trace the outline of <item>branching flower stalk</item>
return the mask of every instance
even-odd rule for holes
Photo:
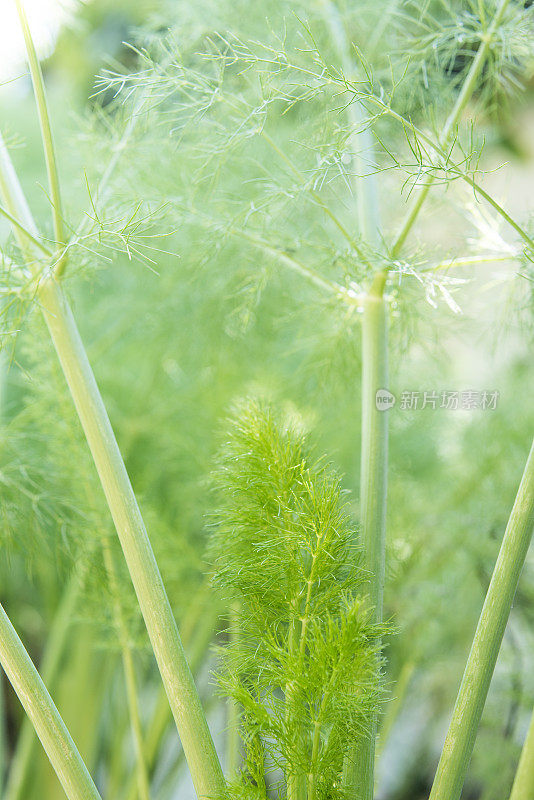
[[[61,717],[37,671],[4,610],[0,604],[0,663],[19,698],[27,715],[30,719],[69,800],[102,800]]]
[[[533,442],[516,498],[506,529],[471,648],[431,792],[429,800],[459,800],[464,783],[480,720],[520,576],[532,537],[534,526],[534,446]]]
[[[39,281],[38,298],[89,445],[117,531],[189,766],[197,794],[201,797],[214,797],[223,790],[224,782],[221,768],[188,664],[156,561],[128,475],[83,345],[68,303],[55,275],[47,268]],[[0,189],[6,209],[35,239],[40,237],[4,143],[0,141]],[[12,228],[28,266],[37,274],[42,269],[40,256],[30,239],[17,225]],[[41,77],[38,73],[39,93],[45,94]]]

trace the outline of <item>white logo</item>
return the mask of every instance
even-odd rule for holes
[[[376,408],[380,411],[384,411],[394,406],[396,399],[394,395],[386,389],[378,389],[375,396]]]

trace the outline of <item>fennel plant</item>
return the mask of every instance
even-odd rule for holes
[[[15,238],[6,296],[33,300],[41,308],[86,437],[122,547],[140,609],[132,602],[100,509],[95,547],[81,550],[87,563],[80,594],[91,581],[96,552],[101,553],[112,632],[121,655],[129,718],[117,740],[133,729],[134,775],[128,779],[121,746],[112,746],[104,768],[108,792],[146,799],[164,792],[157,773],[171,708],[199,797],[284,797],[295,800],[341,797],[370,800],[376,795],[376,738],[382,747],[418,665],[406,660],[383,719],[385,689],[381,678],[383,617],[391,615],[386,520],[394,528],[397,505],[386,509],[390,412],[377,407],[377,392],[389,387],[388,360],[397,369],[401,325],[425,314],[425,301],[457,320],[462,284],[478,270],[515,263],[520,286],[528,286],[534,248],[529,223],[517,218],[489,188],[481,164],[486,120],[500,114],[531,63],[532,10],[516,0],[365,4],[357,10],[320,0],[304,7],[273,1],[266,11],[286,22],[267,26],[237,2],[205,17],[202,4],[183,21],[166,8],[166,25],[139,33],[124,69],[103,71],[95,86],[104,103],[92,116],[107,163],[84,178],[88,202],[84,221],[76,226],[61,191],[42,73],[22,7],[18,2],[40,123],[52,211],[49,237],[36,227],[5,145],[1,152],[2,212]],[[235,396],[283,394],[299,382],[298,405],[336,434],[351,484],[359,482],[359,530],[349,519],[338,478],[309,452],[299,431],[257,405],[240,405],[218,460],[215,524],[208,549],[220,595],[199,612],[203,589],[193,596],[180,625],[194,629],[190,661],[202,664],[222,607],[229,622],[228,642],[219,632],[220,688],[228,703],[228,780],[224,778],[146,529],[64,289],[78,263],[114,257],[118,250],[163,272],[157,310],[165,324],[149,319],[149,331],[160,331],[147,362],[162,363],[170,384],[150,374],[137,408],[152,407],[154,388],[163,386],[171,409],[154,409],[156,424],[140,411],[130,427],[112,405],[130,466],[143,489],[143,505],[162,492],[150,529],[176,540],[175,526],[193,496],[192,531],[201,539],[198,517],[207,511],[205,483],[213,444],[208,435]],[[532,532],[534,486],[530,454],[489,586],[430,795],[433,800],[459,799]],[[1,660],[17,691],[35,696],[29,716],[42,739],[36,707],[57,714],[18,645],[19,664],[4,647]],[[42,741],[58,776],[65,775],[57,744],[67,741],[76,769],[66,788],[72,797],[90,796],[91,779],[59,720],[56,732]],[[140,611],[168,698],[160,691],[145,718],[140,685],[155,685],[132,642]],[[132,277],[124,269],[102,319],[119,320],[114,342],[136,337],[131,320],[143,318],[143,291],[135,313],[116,301]],[[342,407],[328,377],[321,400],[309,398],[331,361],[342,358],[349,399]],[[462,234],[446,242],[432,242],[430,208],[462,217]],[[31,767],[29,725],[8,784],[8,800],[19,798]],[[314,331],[339,334],[327,358],[305,363]],[[58,614],[57,644],[41,671],[56,685],[66,629]],[[513,800],[529,791],[531,744],[528,736],[512,792]],[[109,384],[132,381],[116,362]],[[82,507],[91,505],[95,488],[86,476]],[[215,373],[221,373],[219,401],[210,405]],[[171,572],[187,549],[173,542]],[[150,336],[142,335],[134,349],[141,361]],[[196,539],[191,546],[199,573],[205,571]],[[474,206],[475,225],[464,226],[465,209]],[[177,409],[187,410],[196,423],[190,431]],[[85,300],[85,325],[99,312]],[[30,688],[16,683],[24,661]],[[385,656],[395,655],[395,636],[386,642]],[[62,511],[70,530],[83,525]],[[180,252],[178,267],[166,242]],[[531,441],[516,445],[523,458]]]

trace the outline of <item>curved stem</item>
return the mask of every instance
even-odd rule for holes
[[[519,579],[531,540],[534,526],[534,446],[533,442],[516,498],[506,529],[474,637],[433,785],[429,800],[458,800],[462,790],[486,698]]]
[[[31,721],[64,790],[69,800],[102,800],[70,735],[44,684],[2,606],[0,604],[0,662]]]
[[[365,123],[365,109],[360,101],[356,101],[348,105],[347,112],[352,129],[352,133],[348,141],[354,166],[355,174],[354,182],[360,235],[366,241],[373,245],[378,243],[380,227],[380,216],[376,176],[373,172],[373,160],[374,146],[370,131]],[[358,78],[342,19],[336,4],[330,0],[321,0],[325,21],[329,28],[340,58],[345,78],[354,82]],[[366,154],[367,161],[371,161],[371,171],[366,164],[362,153]]]

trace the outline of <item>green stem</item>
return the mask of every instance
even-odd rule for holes
[[[44,256],[52,257],[52,253],[38,238],[34,236],[12,215],[4,208],[0,205],[0,214],[3,216],[27,238],[29,242],[39,249]]]
[[[35,667],[1,605],[0,606],[0,662],[33,725],[38,736],[69,800],[102,800],[62,719]]]
[[[239,724],[240,718],[238,704],[231,696],[227,701],[227,772],[228,776],[235,776],[240,766],[240,733]],[[238,643],[240,634],[240,604],[236,601],[230,606],[230,618],[229,635],[231,643],[235,645]]]
[[[304,800],[304,796],[302,791],[304,785],[303,780],[304,776],[297,770],[291,760],[286,764],[287,774],[287,800]],[[288,647],[289,655],[291,660],[296,657],[298,650],[298,600],[292,600],[289,624]],[[293,718],[295,713],[296,697],[295,687],[292,682],[287,681],[285,688],[285,706],[286,722],[288,725]],[[296,735],[298,738],[298,731]]]
[[[53,691],[55,685],[59,667],[64,651],[83,580],[83,574],[76,570],[70,579],[61,599],[58,609],[53,621],[40,669],[43,680]],[[2,800],[22,800],[26,790],[33,759],[36,741],[34,730],[29,719],[25,716],[21,729],[14,754],[11,761],[7,785]]]
[[[378,243],[380,224],[380,218],[376,177],[362,157],[362,152],[367,153],[367,159],[372,162],[374,147],[370,131],[365,123],[366,115],[364,107],[358,100],[348,105],[347,113],[353,131],[349,139],[349,143],[355,175],[354,179],[359,229],[362,239],[373,245]],[[322,0],[323,14],[339,54],[345,78],[356,83],[358,78],[342,18],[335,3],[328,0]]]
[[[137,772],[138,795],[141,800],[150,800],[150,793],[148,773],[144,750],[143,738],[134,667],[131,649],[128,640],[128,634],[119,598],[117,575],[110,547],[108,542],[105,538],[102,543],[104,563],[113,600],[115,623],[120,645],[130,722],[132,730],[137,759]]]
[[[388,389],[388,338],[387,307],[384,293],[386,274],[379,271],[363,302],[362,347],[362,433],[360,487],[362,540],[366,566],[370,574],[369,595],[373,610],[374,620],[378,623],[382,621],[385,568],[385,533],[388,455],[388,411],[377,409],[376,396],[378,389]],[[343,785],[348,797],[360,800],[372,800],[374,793],[374,768],[377,721],[376,715],[372,721],[370,734],[352,748],[345,760],[343,775]]]
[[[214,797],[224,790],[223,774],[197,691],[184,653],[182,644],[141,514],[101,396],[70,308],[59,283],[50,275],[41,280],[37,293],[48,328],[84,430],[117,531],[156,659],[197,793],[201,797]],[[7,152],[0,141],[0,186],[6,208],[33,234],[38,235],[34,221]],[[34,253],[31,244],[22,232],[14,229],[24,255],[31,263]]]
[[[494,36],[501,22],[509,4],[510,0],[501,0],[488,30],[481,36],[481,43],[455,103],[446,121],[439,139],[440,148],[446,149],[451,142],[456,127],[465,108],[473,94],[478,80],[490,51]],[[422,187],[409,208],[390,250],[391,258],[397,257],[427,197],[434,180],[434,176],[429,176],[426,184]]]
[[[26,48],[28,61],[37,107],[51,199],[55,241],[59,250],[64,246],[64,236],[61,197],[56,159],[43,79],[42,71],[21,0],[15,0]],[[60,259],[56,268],[58,277],[64,269],[64,259]]]
[[[131,484],[83,345],[68,303],[57,281],[50,277],[41,282],[38,295],[49,330],[87,439],[117,531],[178,730],[197,793],[201,797],[215,796],[224,788],[224,782],[220,765],[188,664],[156,561]]]
[[[474,637],[430,796],[430,800],[458,800],[466,775],[483,709],[517,586],[530,543],[534,525],[534,446],[533,442],[516,498],[508,523]]]
[[[526,739],[523,746],[521,755],[510,796],[510,800],[531,800],[534,796],[534,711],[533,711]]]

